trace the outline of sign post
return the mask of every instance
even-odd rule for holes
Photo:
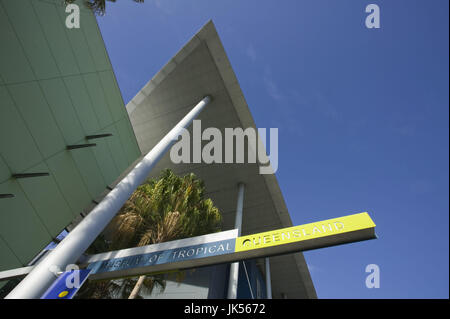
[[[72,297],[88,277],[92,280],[112,279],[169,272],[217,264],[230,263],[248,259],[274,256],[327,247],[377,238],[375,232],[375,224],[367,212],[332,219],[255,234],[240,236],[237,229],[173,241],[91,255],[80,260],[78,266],[85,269],[77,270],[80,284],[78,286],[68,287],[67,278],[74,275],[73,271],[62,273],[41,298],[48,299],[67,299]],[[25,271],[31,271],[28,267]]]
[[[303,225],[285,228],[272,231],[237,237],[237,229],[164,243],[114,251],[90,256],[81,262],[91,270],[90,279],[110,279],[128,276],[136,276],[160,272],[193,268],[210,265],[233,262],[248,259],[286,254],[366,240],[375,239],[375,224],[367,213],[356,214]]]

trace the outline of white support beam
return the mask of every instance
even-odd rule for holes
[[[29,266],[25,267],[18,268],[2,271],[0,273],[0,281],[11,279],[25,275],[26,275],[31,272],[31,270],[36,266]]]
[[[55,280],[56,276],[51,270],[57,268],[65,270],[67,265],[71,264],[75,264],[83,253],[104,229],[139,185],[143,183],[154,166],[170,147],[175,143],[183,129],[189,126],[198,115],[211,100],[210,96],[206,96],[156,145],[106,197],[65,237],[57,247],[40,262],[34,268],[6,297],[6,299],[27,299],[40,298],[42,295]]]
[[[270,262],[269,257],[266,257],[265,260],[265,268],[266,286],[266,298],[268,299],[272,299],[272,294],[271,279],[270,266]]]
[[[227,299],[236,299],[237,297],[238,280],[239,268],[239,262],[235,262],[230,265],[230,270],[228,286]],[[238,183],[238,193],[236,213],[235,222],[235,227],[238,231],[238,236],[242,235],[241,234],[242,222],[243,209],[244,195],[244,191],[245,185],[242,183]]]

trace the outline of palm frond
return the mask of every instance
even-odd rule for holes
[[[219,231],[221,227],[221,214],[210,198],[204,198],[205,184],[192,173],[181,177],[176,175],[170,170],[164,170],[158,179],[150,179],[138,188],[124,205],[119,213],[108,226],[110,230],[110,249],[119,249],[152,244],[201,235]],[[127,297],[138,283],[138,278],[128,278],[120,281],[120,290],[117,286],[118,281],[111,283],[100,283],[97,291],[94,288],[91,292],[95,297],[105,293],[105,298],[116,296]],[[165,289],[165,276],[146,276],[139,288],[140,296],[151,293],[155,286],[160,287],[161,291]],[[179,272],[176,281],[181,282],[185,276],[185,272]]]

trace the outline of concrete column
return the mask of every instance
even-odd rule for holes
[[[265,264],[266,282],[266,298],[268,299],[272,299],[272,295],[271,280],[270,266],[269,257],[266,257],[265,260]]]
[[[235,262],[230,265],[230,271],[228,287],[227,299],[236,299],[237,295],[238,278],[239,268],[239,262]],[[238,183],[238,192],[237,205],[235,221],[235,229],[238,229],[238,238],[241,234],[242,222],[243,207],[244,195],[244,191],[245,185],[242,183]]]
[[[50,270],[58,268],[64,272],[68,264],[75,264],[83,253],[104,229],[139,185],[144,182],[153,167],[166,152],[177,140],[180,133],[187,128],[203,109],[211,100],[210,96],[206,96],[156,145],[104,199],[59,243],[57,247],[42,260],[33,269],[6,297],[6,299],[25,299],[40,298],[43,294],[55,280],[57,276]]]

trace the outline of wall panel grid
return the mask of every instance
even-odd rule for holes
[[[81,12],[79,29],[68,29],[65,25],[67,14],[61,0],[0,0],[0,194],[14,194],[12,198],[0,198],[0,271],[15,266],[25,265],[86,207],[106,189],[140,154],[108,55],[94,15],[79,2]],[[17,180],[12,174],[37,173],[46,172],[50,175]],[[67,150],[67,145],[97,143],[95,147]],[[85,136],[112,132],[113,136],[88,141]]]

